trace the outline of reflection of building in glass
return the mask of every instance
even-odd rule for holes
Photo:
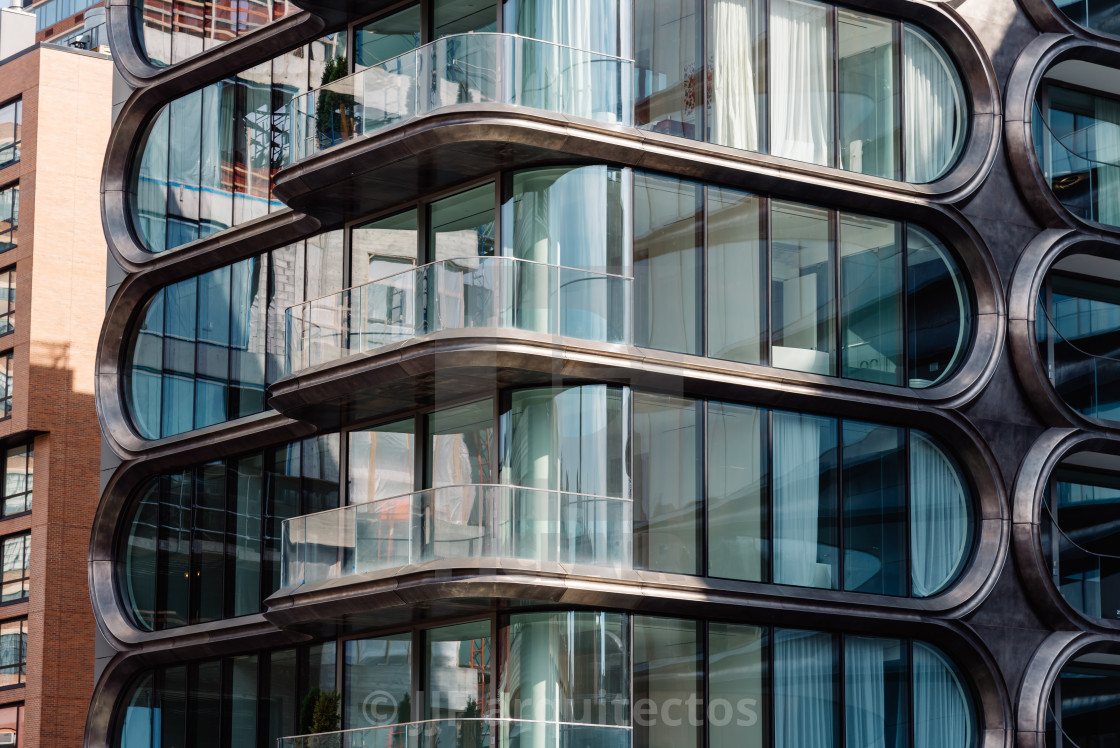
[[[1040,0],[1001,16],[988,0],[948,4],[735,0],[425,0],[357,7],[329,0],[226,6],[136,1],[116,22],[131,47],[117,61],[136,89],[120,111],[106,162],[103,203],[115,284],[98,360],[106,481],[90,547],[91,595],[107,646],[87,727],[89,747],[254,746],[709,748],[994,748],[1009,744],[1067,746],[1053,725],[1083,716],[1058,693],[1064,667],[1085,662],[1078,637],[1116,638],[1108,513],[1120,439],[1113,434],[1111,315],[1120,239],[1108,217],[1108,124],[1107,30]],[[1097,727],[1074,726],[1087,748]]]

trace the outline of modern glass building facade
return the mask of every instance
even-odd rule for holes
[[[176,4],[139,1],[109,9],[119,69],[135,90],[118,114],[103,183],[113,293],[99,355],[99,412],[106,439],[105,483],[90,546],[90,585],[105,647],[85,735],[89,748],[242,747],[508,748],[577,745],[599,748],[1029,748],[1107,745],[1120,684],[1120,568],[1110,550],[1120,478],[1119,354],[1111,341],[1120,326],[1120,191],[1109,188],[1112,66],[1120,71],[1120,44],[1093,3],[827,3],[814,0],[522,0],[261,4],[234,18],[216,3],[198,6],[199,24],[177,24]]]

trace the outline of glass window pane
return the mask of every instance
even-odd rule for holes
[[[354,227],[351,231],[351,268],[350,287],[358,286],[373,280],[385,278],[409,269],[418,263],[418,212],[414,209]]]
[[[909,702],[907,695],[909,683],[907,648],[903,640],[850,636],[844,638],[845,718],[846,746],[877,746],[881,748],[905,748],[910,745]],[[955,745],[949,741],[944,745]]]
[[[851,171],[892,179],[897,179],[899,138],[897,69],[894,36],[896,22],[840,9],[838,13],[839,67],[839,114],[841,167]]]
[[[771,274],[771,311],[773,328],[771,362],[776,367],[827,375],[834,374],[835,328],[835,296],[834,263],[828,210],[772,200],[771,205],[772,263]]]
[[[841,376],[849,378],[886,384],[902,384],[903,361],[902,318],[902,295],[903,275],[900,228],[898,223],[848,214],[839,214],[842,295],[841,302],[843,343]]]
[[[169,106],[169,134],[168,189],[166,209],[169,223],[168,246],[177,246],[199,238],[199,210],[202,122],[202,91],[195,92],[173,100]]]
[[[270,591],[280,589],[281,573],[281,547],[284,520],[301,515],[300,478],[300,462],[301,442],[296,442],[266,451],[266,483],[268,490],[265,525],[264,558],[266,589]]]
[[[152,480],[144,490],[134,515],[125,547],[125,582],[127,593],[126,598],[130,605],[135,620],[143,630],[155,630],[157,623],[158,539],[159,523],[159,478]]]
[[[945,51],[924,32],[908,24],[903,24],[903,83],[905,94],[903,145],[906,168],[905,181],[916,183],[930,182],[941,176],[955,164],[964,144],[966,106],[963,88],[955,67]]]
[[[768,629],[762,627],[717,623],[713,622],[708,625],[708,702],[709,748],[767,748],[769,731],[770,678],[768,673],[769,647]]]
[[[837,662],[838,650],[834,636],[824,633],[791,629],[774,629],[774,741],[776,746],[796,746],[800,748],[837,748],[841,743],[839,735],[840,704],[838,694],[840,684]]]
[[[165,671],[159,694],[159,714],[158,727],[160,738],[158,746],[176,746],[185,745],[187,718],[187,666],[170,667]]]
[[[815,164],[830,166],[834,164],[833,149],[834,141],[832,23],[830,5],[804,0],[771,0],[770,57],[771,92],[771,152],[775,155]]]
[[[622,614],[598,612],[557,612],[513,615],[510,620],[507,657],[500,681],[501,714],[511,719],[607,725],[629,726],[629,670],[625,618]]]
[[[633,616],[633,653],[634,745],[652,748],[700,748],[702,738],[704,659],[701,624],[696,621],[640,616]]]
[[[381,637],[346,641],[345,646],[344,699],[342,729],[356,729],[385,725],[406,723],[412,721],[411,712],[411,632]]]
[[[425,719],[437,719],[478,718],[489,713],[487,701],[490,687],[491,647],[490,621],[478,621],[430,630],[425,633],[426,642],[425,667],[426,702]],[[481,748],[481,734],[472,726],[467,728],[462,742],[456,741],[456,730],[440,730],[438,737],[433,741],[431,748]]]
[[[839,587],[836,473],[837,420],[789,412],[774,411],[773,416],[773,489],[774,583],[834,589]]]
[[[909,357],[908,384],[912,387],[932,386],[950,376],[963,357],[969,343],[971,307],[964,280],[956,264],[942,243],[927,232],[916,227],[907,226],[907,338]]]
[[[196,483],[195,510],[193,524],[192,551],[193,573],[197,603],[197,623],[203,623],[224,618],[225,546],[226,512],[226,489],[227,473],[224,462],[216,462],[198,468],[195,473]]]
[[[969,490],[953,460],[927,434],[911,429],[910,436],[909,476],[910,484],[910,539],[912,596],[927,597],[941,591],[959,576],[971,552],[973,517]]]
[[[340,434],[334,433],[311,438],[304,440],[301,451],[302,501],[302,513],[307,514],[335,508],[339,506],[340,458]]]
[[[589,385],[580,387],[521,390],[512,393],[510,410],[504,413],[500,432],[502,441],[501,483],[511,485],[611,497],[623,497],[629,495],[629,406],[626,389],[602,385]]]
[[[308,300],[315,299],[343,290],[344,258],[344,231],[338,230],[317,235],[308,239],[306,245],[305,285],[303,299]]]
[[[972,698],[956,667],[940,652],[932,646],[915,641],[913,645],[913,694],[914,748],[933,748],[944,746],[971,748],[977,744],[978,738]]]
[[[766,518],[768,483],[767,411],[757,408],[710,401],[707,412],[707,470],[708,576],[766,582],[766,562],[769,542]]]
[[[438,411],[428,416],[428,436],[425,487],[477,485],[493,483],[491,472],[491,460],[494,448],[494,405],[492,399]]]
[[[188,718],[193,727],[191,731],[192,741],[188,744],[194,748],[212,748],[221,744],[220,734],[221,716],[221,660],[214,660],[197,665],[195,676],[189,692]]]
[[[376,65],[405,53],[419,46],[421,35],[421,22],[420,5],[417,3],[402,10],[367,22],[354,28],[356,69]]]
[[[297,674],[297,654],[295,649],[286,649],[269,652],[268,695],[265,705],[267,709],[267,731],[268,745],[276,745],[280,738],[307,733],[311,726],[298,724],[299,714],[299,706],[296,700]],[[166,743],[163,745],[175,745],[175,743]]]
[[[516,173],[513,178],[513,197],[503,205],[504,241],[503,254],[531,261],[614,274],[624,273],[626,267],[625,246],[624,179],[622,170],[604,166],[560,167]]]
[[[701,8],[699,0],[647,0],[641,4],[641,12],[635,14],[634,41],[635,69],[635,126],[657,132],[695,139],[701,138],[700,125],[703,102],[703,73]]]
[[[414,489],[414,419],[407,419],[349,433],[348,470],[348,504],[358,504],[411,493]]]
[[[163,579],[159,589],[162,599],[159,606],[162,618],[156,628],[167,628],[189,624],[190,568],[191,510],[193,502],[192,476],[189,471],[165,476],[160,519],[160,569]]]
[[[766,85],[765,3],[758,0],[706,0],[709,35],[707,83],[710,89],[707,107],[709,142],[754,151],[765,151],[767,120],[765,89]]]
[[[495,197],[495,188],[493,184],[486,184],[432,203],[429,207],[430,215],[429,254],[428,261],[432,261],[494,255]]]
[[[230,717],[227,721],[227,731],[223,745],[252,747],[257,744],[257,709],[258,699],[257,690],[258,674],[257,670],[258,658],[256,654],[229,658],[228,663],[231,671],[230,686],[225,695],[226,704]]]
[[[764,364],[767,313],[765,251],[761,231],[761,217],[762,201],[759,197],[736,191],[709,187],[707,191],[707,356],[753,364]]]
[[[235,497],[233,508],[235,513],[232,543],[234,557],[233,592],[233,616],[245,615],[258,612],[262,602],[261,577],[263,486],[263,455],[258,454],[232,460]]]
[[[432,7],[434,34],[437,39],[445,36],[475,32],[493,32],[497,30],[497,4],[492,0],[433,0]]]
[[[843,423],[843,461],[844,585],[846,590],[888,595],[907,595],[906,571],[908,567],[906,555],[907,516],[905,482],[905,434],[903,429],[849,421]]]
[[[701,512],[703,450],[701,401],[647,393],[634,393],[633,461],[634,491],[634,543],[635,565],[646,569],[689,574],[702,574],[701,539],[702,535]]]
[[[693,182],[635,173],[634,206],[634,310],[635,345],[692,354],[700,354],[700,264],[702,241],[701,187]]]
[[[261,412],[266,408],[265,399],[266,301],[267,254],[236,263],[231,268],[231,284],[230,303],[231,309],[230,350],[230,417],[235,418]]]

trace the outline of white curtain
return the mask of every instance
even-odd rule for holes
[[[833,63],[830,47],[830,6],[803,0],[772,0],[770,37],[771,107],[771,150],[774,155],[822,165],[831,165],[833,134],[832,76]]]
[[[952,166],[963,144],[964,120],[963,90],[953,66],[944,51],[924,33],[909,25],[904,25],[904,139],[903,143],[907,182],[918,183],[930,182],[940,177]]]
[[[824,633],[789,629],[775,629],[774,642],[774,744],[783,748],[831,748],[838,743],[835,728],[834,713],[838,706],[833,686],[834,670],[833,636]]]
[[[713,52],[712,73],[712,107],[710,123],[712,141],[719,144],[758,152],[761,144],[758,99],[758,71],[756,67],[756,53],[761,39],[759,17],[756,0],[713,0],[710,14]]]
[[[969,748],[975,744],[975,738],[969,696],[953,670],[940,653],[929,646],[918,642],[913,643],[913,655],[914,748]]]
[[[600,57],[593,53],[617,54],[618,18],[617,0],[566,0],[560,3],[549,0],[518,0],[516,34],[527,39],[513,41],[515,103],[527,106],[583,117],[614,120],[615,109],[605,103],[619,101],[617,77],[621,70],[617,63]]]
[[[846,748],[887,748],[885,732],[887,723],[885,677],[884,662],[887,658],[887,647],[899,647],[898,640],[849,636],[845,638],[845,716]]]
[[[1096,122],[1093,128],[1096,159],[1100,163],[1096,165],[1097,193],[1097,220],[1101,223],[1120,227],[1120,101],[1098,95],[1094,100]]]
[[[774,583],[804,586],[831,586],[831,582],[822,585],[817,561],[820,472],[820,419],[795,413],[773,412],[773,423]]]
[[[925,597],[936,594],[953,580],[968,549],[970,534],[969,500],[957,469],[941,449],[920,432],[912,431],[910,449],[910,499],[911,569],[914,597]]]

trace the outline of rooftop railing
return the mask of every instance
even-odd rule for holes
[[[1100,159],[1103,154],[1110,154],[1120,161],[1120,126],[1105,123],[1061,138],[1051,130],[1037,102],[1033,111],[1033,127],[1036,155],[1044,175],[1053,193],[1070,212],[1082,219],[1120,227],[1120,164]]]
[[[544,333],[610,343],[630,342],[630,281],[628,277],[533,262],[509,257],[470,257],[437,261],[288,308],[286,315],[286,364],[288,373],[438,331],[471,328],[497,328]]]
[[[498,103],[516,105],[627,126],[631,120],[631,60],[510,34],[470,33],[444,37],[391,59],[332,82],[293,99],[289,106],[290,146],[286,161],[293,164],[322,150],[452,105],[470,103]]]
[[[487,558],[517,559],[543,563],[576,564],[615,569],[632,568],[632,502],[628,499],[595,496],[559,491],[501,485],[457,485],[435,488],[297,517],[284,521],[281,565],[283,587],[324,581],[443,559],[465,560]]]

